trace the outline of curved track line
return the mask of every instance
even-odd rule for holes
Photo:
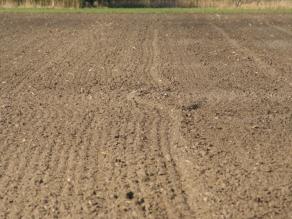
[[[160,55],[158,43],[158,30],[156,29],[155,28],[153,32],[152,48],[152,64],[150,68],[150,74],[155,82],[159,85],[166,86],[170,84],[170,82],[164,77],[162,75],[159,71],[159,59]]]
[[[182,187],[180,180],[180,176],[179,173],[177,169],[175,160],[173,156],[172,148],[174,148],[178,146],[179,145],[186,145],[189,143],[184,138],[180,131],[180,124],[182,119],[180,115],[180,111],[175,108],[169,108],[163,104],[152,101],[146,100],[141,98],[137,95],[137,91],[134,91],[127,95],[127,99],[131,101],[136,102],[141,105],[151,109],[152,110],[158,110],[158,112],[162,112],[162,113],[167,115],[171,120],[171,129],[170,133],[172,137],[170,141],[170,145],[165,148],[161,149],[164,157],[168,157],[167,160],[169,160],[171,165],[169,168],[171,168],[174,172],[174,174],[176,182],[180,182],[179,185],[181,191],[177,192],[181,194],[183,202],[181,203],[184,207],[182,208],[185,209],[188,214],[185,214],[185,212],[180,212],[181,216],[183,215],[186,216],[194,216],[195,214],[191,209],[191,208],[188,203],[187,198],[183,193],[181,186]],[[161,131],[158,128],[157,132]]]

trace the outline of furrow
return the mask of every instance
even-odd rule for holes
[[[291,86],[292,82],[288,80],[289,79],[280,74],[278,70],[271,66],[265,63],[262,59],[258,57],[256,53],[246,47],[245,47],[241,45],[235,40],[230,37],[226,31],[214,24],[212,24],[213,28],[217,30],[220,34],[221,33],[224,38],[235,48],[243,53],[243,54],[250,55],[254,58],[254,60],[258,66],[259,68],[268,70],[265,72],[268,73],[271,77],[275,78],[275,80],[280,82],[284,82],[286,85]]]

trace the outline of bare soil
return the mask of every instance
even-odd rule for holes
[[[292,218],[292,15],[138,15],[33,14],[0,14],[0,218]]]

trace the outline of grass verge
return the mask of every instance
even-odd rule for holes
[[[267,14],[292,14],[292,8],[259,8],[255,9],[239,8],[82,8],[78,9],[66,8],[0,8],[0,13],[81,13],[112,14],[110,13],[117,14],[140,14],[138,13],[145,14],[182,14],[187,13],[208,14]]]

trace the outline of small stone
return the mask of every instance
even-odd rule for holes
[[[134,198],[134,193],[131,191],[126,194],[127,199],[131,199],[130,200]]]
[[[144,198],[141,198],[141,199],[137,201],[138,206],[139,205],[142,205],[145,201],[144,202]]]

